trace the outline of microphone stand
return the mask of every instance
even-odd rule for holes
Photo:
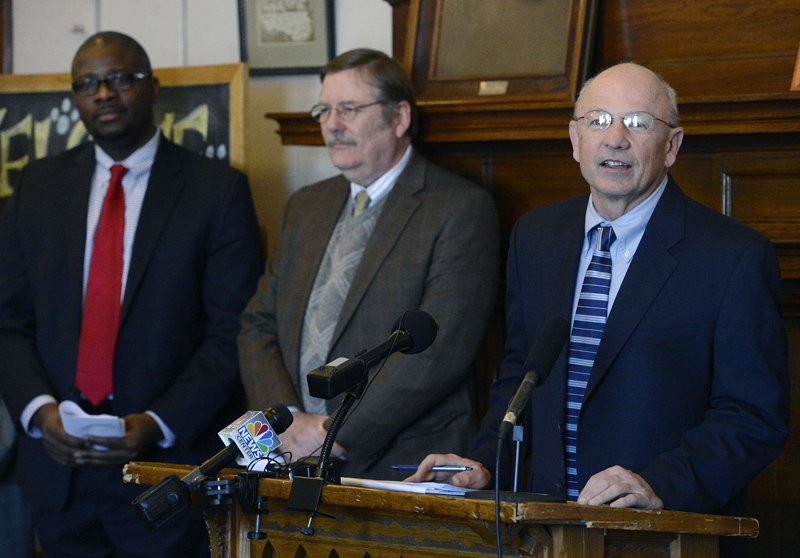
[[[343,400],[336,412],[322,446],[317,472],[317,476],[326,479],[328,474],[329,460],[335,439],[344,421],[345,417],[355,403],[362,396],[367,382],[362,382],[352,389],[347,391]]]
[[[524,435],[524,428],[520,425],[513,426],[512,439],[515,443],[514,475],[513,492],[518,492],[519,469],[521,445]]]
[[[309,521],[307,526],[300,529],[301,533],[310,536],[314,535],[314,529],[310,527],[313,520],[318,511],[322,491],[325,481],[340,483],[340,479],[328,479],[330,456],[336,436],[343,423],[346,416],[356,401],[362,396],[367,383],[365,380],[347,391],[343,400],[335,414],[325,439],[323,443],[316,473],[316,477],[304,477],[294,476],[287,505],[287,509],[294,511],[304,511],[309,513]]]

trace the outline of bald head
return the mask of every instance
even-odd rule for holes
[[[72,68],[73,77],[74,77],[76,66],[94,51],[99,48],[112,46],[121,51],[129,53],[133,61],[137,71],[145,73],[151,73],[151,67],[148,55],[141,45],[133,38],[124,34],[112,31],[104,31],[96,34],[90,37],[80,46],[73,59]]]
[[[661,109],[660,117],[666,119],[672,126],[678,126],[679,117],[676,92],[661,76],[645,67],[634,63],[621,63],[607,69],[585,82],[578,95],[575,107],[575,117],[579,117],[587,111],[597,107],[585,107],[582,101],[589,89],[605,89],[623,85],[636,90],[649,99],[651,103]]]

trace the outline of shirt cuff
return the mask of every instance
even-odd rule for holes
[[[163,449],[167,449],[173,447],[175,444],[177,439],[175,435],[167,425],[162,420],[158,415],[148,409],[146,413],[156,421],[163,435],[163,440],[158,441],[158,446]]]
[[[41,395],[34,398],[23,410],[20,417],[20,422],[25,433],[32,438],[38,439],[42,438],[42,433],[39,428],[33,427],[30,426],[30,422],[37,411],[43,406],[51,403],[53,404],[57,404],[57,400],[51,395]]]

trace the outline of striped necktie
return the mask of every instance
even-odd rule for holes
[[[567,498],[572,501],[576,501],[580,492],[577,473],[577,437],[578,421],[586,388],[606,322],[611,278],[612,261],[610,247],[616,238],[612,226],[597,226],[597,243],[582,286],[574,319],[569,346],[565,443]]]

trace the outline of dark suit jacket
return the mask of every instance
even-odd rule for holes
[[[687,198],[671,178],[651,218],[610,313],[590,377],[580,417],[577,446],[579,482],[581,488],[593,474],[618,464],[643,476],[668,509],[701,512],[743,513],[748,483],[780,453],[788,434],[788,397],[787,342],[781,318],[782,297],[777,257],[768,240],[758,233]],[[535,209],[519,220],[512,235],[508,266],[507,324],[508,338],[503,374],[491,390],[491,408],[472,456],[494,471],[495,433],[509,400],[520,383],[524,358],[547,321],[556,315],[571,319],[588,195]],[[527,487],[534,492],[562,494],[565,481],[562,432],[565,419],[567,356],[565,349],[547,381],[532,393],[527,436],[532,457]]]
[[[177,436],[177,447],[142,456],[143,460],[198,463],[222,447],[214,431],[242,409],[231,406],[239,384],[236,348],[239,314],[254,291],[264,261],[257,222],[246,178],[238,172],[184,150],[162,137],[152,170],[135,237],[115,353],[113,385],[113,413],[121,416],[151,410],[158,414]],[[13,418],[18,421],[23,408],[37,395],[52,394],[58,401],[77,398],[74,382],[82,314],[82,281],[88,200],[95,163],[93,145],[87,144],[59,155],[27,164],[0,223],[0,358],[0,388]],[[60,507],[65,502],[71,470],[56,465],[43,451],[42,442],[25,436],[20,439],[19,474],[21,485],[37,503]]]
[[[415,152],[387,199],[355,275],[334,331],[329,357],[351,357],[363,349],[370,349],[388,338],[395,320],[408,310],[421,309],[431,314],[439,323],[438,337],[427,351],[414,355],[392,354],[340,431],[337,440],[348,452],[344,475],[392,479],[391,463],[414,463],[433,451],[466,451],[477,431],[474,410],[474,361],[494,303],[498,268],[498,231],[493,199],[476,185],[434,165]],[[350,203],[350,183],[340,175],[296,192],[286,207],[277,243],[257,292],[244,313],[239,343],[243,379],[251,406],[263,408],[278,402],[301,407],[300,394],[300,343],[306,306],[325,248],[344,204]],[[328,411],[334,412],[341,398],[329,402]]]

